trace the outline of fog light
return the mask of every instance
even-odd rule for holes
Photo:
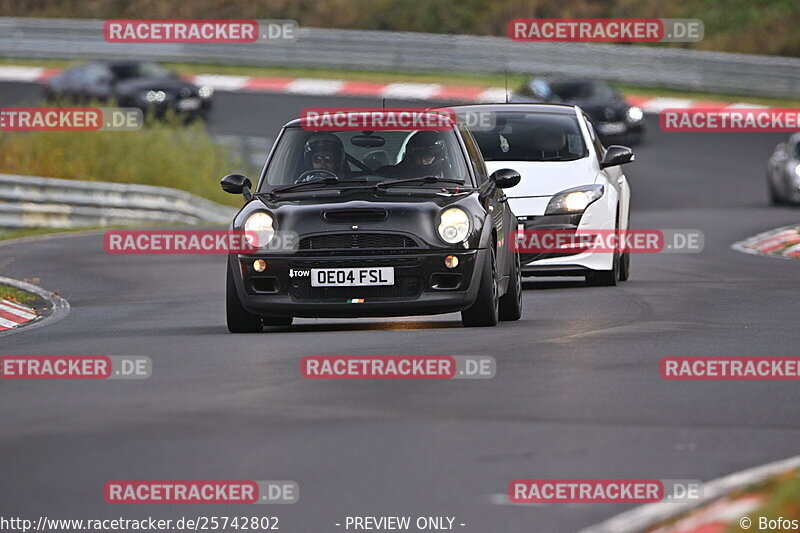
[[[266,262],[262,259],[258,259],[254,261],[253,266],[254,270],[258,272],[263,272],[266,268]]]
[[[450,255],[446,257],[444,262],[446,267],[451,269],[457,267],[459,263],[459,261],[457,257],[452,255]]]

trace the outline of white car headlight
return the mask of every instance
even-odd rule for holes
[[[442,240],[450,244],[456,244],[465,241],[469,234],[470,230],[470,219],[466,212],[461,208],[453,207],[447,209],[441,213],[440,220],[437,230]]]
[[[274,219],[269,213],[262,211],[258,211],[248,216],[244,224],[245,238],[250,245],[262,248],[267,246],[271,242],[275,235],[274,224]],[[255,233],[255,238],[250,233]]]
[[[636,106],[632,106],[627,110],[626,116],[630,122],[636,122],[641,121],[644,117],[644,113],[642,109]]]
[[[800,164],[797,164],[794,169],[794,172],[797,177],[800,178]]]
[[[157,91],[149,90],[144,95],[144,100],[149,103],[161,103],[166,99],[166,95],[164,91]]]
[[[604,187],[601,185],[590,185],[567,190],[560,192],[552,197],[547,206],[545,213],[546,215],[557,214],[572,214],[582,212],[592,203],[601,198],[604,193]]]
[[[201,86],[198,91],[198,94],[200,98],[204,99],[208,99],[212,96],[214,91],[212,87],[208,86]]]

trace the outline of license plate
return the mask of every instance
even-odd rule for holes
[[[359,267],[357,268],[319,269],[311,269],[311,285],[315,287],[360,286],[369,286],[394,285],[394,267]]]
[[[196,98],[186,98],[177,102],[177,108],[184,111],[193,110],[197,110],[200,106],[200,100]]]
[[[624,122],[612,122],[610,123],[602,123],[598,125],[598,129],[601,134],[609,135],[616,134],[624,133],[626,129]]]

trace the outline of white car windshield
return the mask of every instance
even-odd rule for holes
[[[588,151],[576,117],[570,114],[511,112],[497,113],[495,128],[488,130],[475,129],[472,132],[486,161],[572,161],[588,156]]]

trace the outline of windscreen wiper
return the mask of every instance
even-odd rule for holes
[[[341,180],[337,177],[333,176],[329,176],[323,179],[297,183],[287,186],[275,188],[265,193],[267,195],[271,198],[275,198],[277,195],[306,187],[312,185],[324,186],[345,183],[363,183],[363,180]]]
[[[436,176],[426,176],[424,177],[410,178],[395,180],[382,181],[374,185],[374,189],[387,188],[397,185],[416,182],[431,183],[450,183],[460,185],[465,185],[465,181],[446,178],[440,178]]]

